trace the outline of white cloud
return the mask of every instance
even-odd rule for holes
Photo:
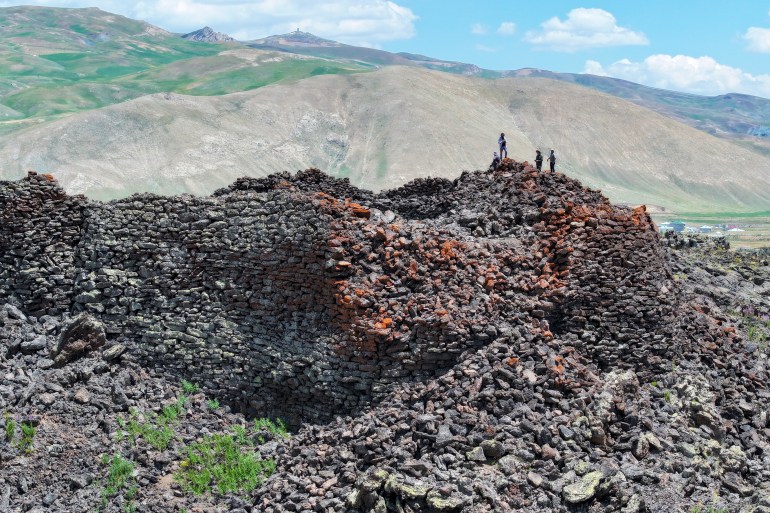
[[[227,33],[238,39],[247,40],[300,29],[327,38],[353,44],[367,42],[371,45],[390,40],[408,39],[415,35],[415,22],[418,18],[410,9],[390,0],[144,0],[136,2],[127,2],[115,0],[25,0],[27,5],[46,5],[54,7],[86,7],[95,6],[104,10],[143,20],[171,31],[186,32],[208,25],[218,31]],[[16,2],[0,2],[0,7],[18,3]]]
[[[476,23],[471,26],[471,33],[475,35],[484,35],[488,32],[486,28],[483,24],[479,23]]]
[[[748,41],[747,48],[751,51],[762,53],[770,53],[770,28],[766,28],[750,27],[743,36],[744,39]]]
[[[627,28],[618,26],[616,18],[610,13],[604,10],[595,8],[577,8],[570,11],[566,20],[562,21],[557,16],[541,23],[542,31],[528,31],[524,36],[525,41],[546,49],[570,53],[589,48],[631,45],[646,45],[650,43],[644,34]]]
[[[736,68],[719,63],[710,56],[697,57],[659,54],[647,57],[643,62],[633,62],[627,59],[620,60],[605,68],[599,62],[590,60],[586,62],[584,72],[597,75],[619,78],[659,88],[706,95],[713,95],[729,93],[742,93],[770,98],[770,75],[753,75]]]
[[[497,30],[498,34],[505,35],[513,35],[516,30],[516,24],[513,22],[504,22],[500,24]]]
[[[747,41],[747,49],[754,52],[763,53],[770,53],[770,28],[751,27],[742,35],[743,39]]]

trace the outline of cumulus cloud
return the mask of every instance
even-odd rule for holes
[[[513,35],[516,30],[516,24],[513,22],[504,22],[500,24],[497,30],[498,34],[505,35]]]
[[[471,33],[475,35],[484,35],[488,32],[486,28],[483,24],[479,23],[476,23],[471,26]]]
[[[619,78],[659,88],[706,95],[713,95],[729,93],[742,93],[770,98],[770,75],[753,75],[736,68],[719,63],[710,56],[697,57],[659,54],[647,57],[643,62],[635,62],[625,59],[613,63],[606,68],[598,62],[590,60],[586,62],[584,73]]]
[[[748,41],[747,48],[751,51],[762,53],[770,53],[770,28],[766,28],[750,27],[742,37],[747,41]]]
[[[743,39],[747,41],[747,50],[760,53],[770,53],[770,28],[751,27],[742,35]]]
[[[557,17],[553,17],[541,24],[542,31],[528,31],[524,36],[525,41],[545,49],[569,53],[591,48],[633,45],[646,45],[650,43],[643,33],[634,31],[628,28],[618,26],[616,18],[610,13],[602,9],[592,8],[575,8],[568,13],[567,19],[563,21]]]
[[[86,7],[95,6],[104,10],[143,20],[175,32],[186,32],[208,25],[218,31],[225,32],[238,39],[247,40],[300,29],[320,36],[353,44],[369,43],[373,45],[379,42],[412,38],[415,34],[415,22],[418,18],[410,9],[390,0],[145,0],[135,2],[127,2],[115,0],[25,0],[27,5],[46,5],[56,7]],[[0,2],[1,6],[12,2]]]

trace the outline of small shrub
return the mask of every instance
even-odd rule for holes
[[[253,445],[252,441],[247,438],[246,428],[240,425],[233,425],[232,428],[235,434],[236,440],[238,444],[244,446],[248,446]]]
[[[213,411],[219,409],[220,405],[219,401],[216,399],[212,399],[207,401],[207,407],[211,410]]]
[[[760,326],[754,322],[749,322],[746,328],[746,334],[749,341],[756,342],[760,343],[766,341],[766,336]]]
[[[171,426],[179,415],[179,401],[173,405],[168,406],[164,408],[160,416],[149,413],[145,414],[147,421],[141,422],[138,417],[138,413],[134,410],[130,410],[128,421],[119,418],[118,422],[124,432],[132,437],[132,441],[135,443],[137,439],[141,437],[149,444],[156,449],[160,451],[167,449],[175,433]],[[122,440],[123,436],[123,431],[119,431],[116,435],[116,439]]]
[[[165,422],[171,423],[177,420],[184,412],[184,406],[187,400],[187,396],[181,395],[174,404],[169,405],[164,407],[161,414]]]
[[[705,510],[703,504],[699,504],[691,507],[689,511],[691,513],[729,513],[729,510],[726,508],[720,508],[715,505],[710,505]]]
[[[128,500],[132,500],[137,496],[138,492],[138,486],[135,485],[131,487],[125,492],[125,498]]]
[[[663,392],[663,396],[664,400],[668,403],[671,403],[672,401],[672,394],[670,390],[666,390]]]
[[[168,425],[154,426],[147,424],[144,427],[143,436],[147,442],[156,449],[160,451],[165,450],[169,445],[174,436],[174,431]]]
[[[199,385],[195,383],[186,380],[182,380],[181,385],[183,390],[185,394],[193,394],[197,393],[200,389]]]

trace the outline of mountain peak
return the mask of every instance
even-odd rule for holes
[[[235,41],[235,39],[224,33],[214,31],[211,27],[205,26],[204,28],[182,35],[181,37],[188,40],[206,42],[228,42]]]

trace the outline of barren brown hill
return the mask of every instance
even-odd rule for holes
[[[487,167],[501,130],[508,135],[510,155],[519,160],[533,159],[535,149],[556,149],[559,170],[605,192],[614,201],[654,205],[682,211],[760,211],[770,206],[770,159],[726,140],[721,140],[623,100],[574,85],[542,78],[478,79],[404,67],[392,67],[375,72],[350,76],[325,76],[218,97],[189,97],[163,93],[76,115],[13,134],[0,142],[0,178],[17,178],[29,169],[55,174],[68,191],[103,199],[125,196],[140,191],[207,194],[243,175],[263,176],[273,172],[315,166],[374,190],[397,186],[419,176],[458,176],[462,170]]]

